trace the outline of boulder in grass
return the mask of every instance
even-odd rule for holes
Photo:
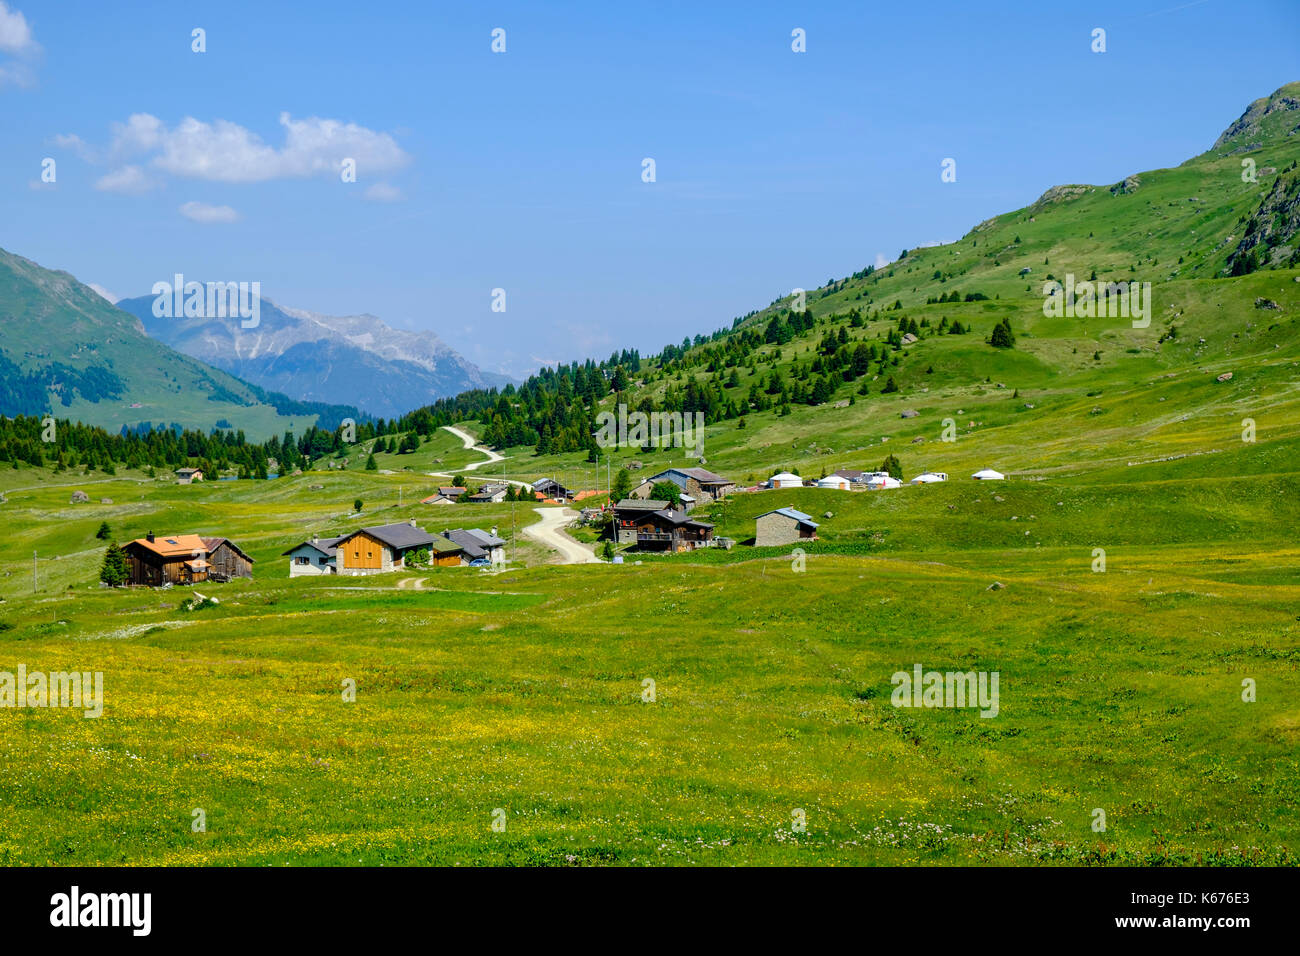
[[[86,492],[78,490],[73,492],[70,499],[70,503],[84,503],[90,500],[88,495]]]
[[[1216,381],[1221,383],[1229,381],[1233,378],[1233,372],[1227,372],[1217,376]]]

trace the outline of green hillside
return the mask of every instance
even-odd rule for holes
[[[954,244],[908,251],[887,269],[868,269],[806,293],[806,312],[789,296],[725,329],[624,368],[631,385],[588,402],[589,420],[621,403],[647,410],[705,410],[709,424],[704,454],[710,468],[749,484],[784,466],[814,477],[839,467],[876,468],[889,452],[898,455],[908,476],[930,468],[962,476],[987,465],[1024,476],[1085,475],[1167,456],[1212,454],[1215,473],[1238,474],[1279,467],[1279,448],[1293,453],[1300,426],[1295,373],[1300,355],[1300,272],[1296,269],[1300,144],[1300,84],[1291,84],[1253,105],[1211,150],[1176,167],[1138,173],[1113,186],[1058,186],[1028,207],[986,220]],[[1044,285],[1073,282],[1150,284],[1149,327],[1135,329],[1131,317],[1046,316]],[[586,449],[538,456],[532,446],[504,447],[508,460],[483,470],[525,477],[594,468]],[[486,411],[465,416],[480,436],[509,431],[502,405],[527,411],[539,403],[526,389],[487,401]],[[614,467],[636,460],[648,467],[690,463],[681,450],[613,449]],[[1015,336],[1014,348],[995,348],[988,339],[1004,319]],[[561,366],[551,391],[581,393],[569,369]],[[1257,444],[1243,448],[1243,419],[1255,420]],[[1255,182],[1243,182],[1242,159],[1254,161]],[[956,427],[956,441],[942,442],[945,418]],[[896,341],[902,329],[915,329],[916,343]],[[855,360],[861,346],[872,351],[866,363]]]

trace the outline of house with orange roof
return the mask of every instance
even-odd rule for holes
[[[128,585],[161,586],[168,584],[191,584],[213,580],[228,580],[233,576],[251,576],[251,560],[226,538],[204,538],[196,534],[182,534],[156,537],[151,530],[146,537],[133,540],[122,548],[129,570]],[[224,559],[216,572],[211,561],[214,554],[223,553],[229,549],[235,558],[240,558],[238,565]]]

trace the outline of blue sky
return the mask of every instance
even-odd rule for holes
[[[1202,153],[1250,101],[1300,77],[1300,3],[1133,0],[1121,3],[766,3],[554,4],[135,2],[2,0],[0,18],[0,246],[126,297],[171,277],[261,282],[264,295],[283,305],[334,314],[372,312],[396,327],[430,330],[484,368],[520,375],[545,362],[606,356],[617,346],[649,351],[722,326],[798,286],[811,288],[919,244],[956,239],[986,217],[1028,204],[1052,184],[1109,182]],[[357,154],[357,183],[343,183],[335,171],[339,150]],[[58,163],[55,184],[39,183],[46,156]],[[506,313],[490,311],[492,289],[506,289]],[[941,183],[940,163],[955,158],[957,182]],[[506,30],[506,53],[491,52],[491,30]],[[1106,53],[1091,52],[1091,31],[1106,29]],[[206,53],[190,50],[195,27],[206,30]],[[645,157],[656,160],[656,183],[641,182]],[[791,51],[793,29],[806,31],[806,53]]]

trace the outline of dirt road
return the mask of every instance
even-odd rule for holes
[[[575,512],[567,508],[555,507],[539,507],[534,509],[541,518],[540,522],[523,529],[523,534],[558,552],[563,564],[588,563],[601,563],[588,546],[573,539],[562,530],[564,525],[577,516]]]

